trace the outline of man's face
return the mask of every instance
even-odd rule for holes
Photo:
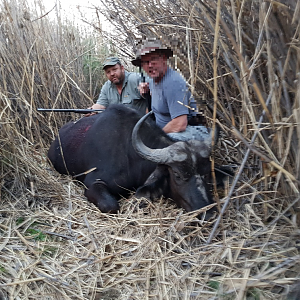
[[[167,70],[167,57],[164,55],[160,53],[155,52],[153,53],[149,53],[141,57],[141,65],[147,74],[157,82],[161,80]]]
[[[109,80],[116,85],[122,85],[125,77],[125,71],[124,66],[119,66],[121,65],[117,64],[113,66],[107,66],[105,69],[105,73],[108,79]]]

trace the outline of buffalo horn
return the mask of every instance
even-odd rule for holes
[[[139,131],[142,125],[145,121],[153,112],[151,110],[150,112],[143,116],[136,124],[133,130],[132,135],[132,143],[135,150],[141,157],[147,160],[154,162],[158,164],[166,164],[171,162],[171,158],[169,154],[169,146],[165,148],[161,149],[152,149],[146,146],[142,141],[139,134]]]
[[[152,149],[146,146],[142,141],[139,134],[139,131],[142,125],[145,121],[153,112],[151,111],[141,118],[136,124],[133,130],[132,135],[132,143],[135,150],[141,157],[147,160],[154,162],[158,164],[169,164],[175,161],[182,161],[186,159],[186,155],[181,151],[177,151],[182,148],[184,142],[178,142],[174,143],[169,146],[162,149]],[[203,157],[207,157],[210,155],[211,147],[211,135],[207,140],[201,141],[191,140],[190,143],[195,145],[195,146],[199,145],[199,154]],[[215,138],[219,135],[216,129],[215,134]]]

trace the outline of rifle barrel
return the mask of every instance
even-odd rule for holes
[[[41,108],[37,108],[37,111],[42,112],[69,112],[85,114],[101,112],[105,110],[103,109],[51,109]]]

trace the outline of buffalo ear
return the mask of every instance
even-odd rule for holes
[[[229,181],[230,183],[232,179],[234,175],[234,174],[233,170],[229,167],[223,166],[217,166],[215,167],[215,171],[217,187],[224,188],[225,186],[225,182],[229,177]]]
[[[169,197],[169,188],[168,190],[169,182],[169,176],[168,167],[164,165],[158,165],[145,182],[144,185],[138,188],[135,195],[136,198],[145,198],[151,201],[161,198],[163,196],[167,198]]]

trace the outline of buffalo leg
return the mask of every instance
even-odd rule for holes
[[[95,180],[85,191],[85,195],[90,202],[94,204],[99,208],[101,212],[106,213],[116,213],[119,209],[119,205],[117,200],[115,196],[108,190],[107,186],[104,181],[99,180]]]

